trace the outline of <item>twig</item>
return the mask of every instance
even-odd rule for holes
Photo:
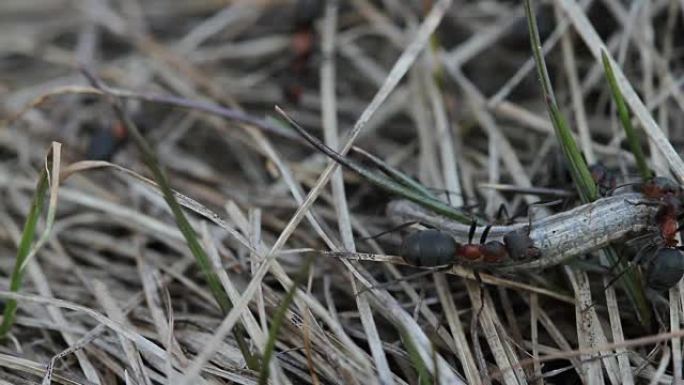
[[[529,235],[542,254],[541,258],[531,261],[505,263],[499,266],[490,264],[486,265],[505,271],[523,270],[550,267],[564,262],[573,257],[585,254],[606,246],[613,242],[624,240],[644,231],[655,230],[654,217],[659,207],[657,203],[647,200],[638,192],[599,199],[594,202],[532,222],[529,228]],[[461,224],[433,214],[408,201],[392,201],[388,207],[388,214],[400,222],[416,220],[450,232],[459,242],[467,242],[469,226]],[[488,239],[497,239],[509,232],[526,228],[526,223],[508,226],[492,226]]]

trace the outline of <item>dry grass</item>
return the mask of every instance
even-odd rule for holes
[[[653,240],[653,206],[639,205],[641,195],[618,195],[581,208],[578,200],[555,206],[529,206],[548,197],[510,192],[510,186],[555,188],[564,197],[574,188],[562,160],[535,73],[523,7],[518,2],[437,0],[264,1],[103,1],[3,0],[0,7],[0,297],[9,307],[15,300],[19,308],[9,334],[0,342],[0,384],[252,384],[269,382],[275,384],[412,384],[671,383],[682,380],[682,281],[665,293],[647,291],[652,321],[638,317],[625,292],[598,261],[604,253],[585,251],[613,243],[629,259],[642,242]],[[684,182],[684,164],[678,154],[684,138],[682,75],[683,3],[672,0],[634,2],[558,0],[537,8],[540,32],[558,105],[569,120],[587,162],[601,161],[621,174],[620,181],[637,181],[635,158],[617,118],[600,55],[605,49],[651,170]],[[410,219],[451,231],[460,240],[467,238],[468,226],[446,220],[395,198],[311,148],[276,113],[275,106],[329,146],[354,159],[367,159],[352,149],[355,145],[430,187],[441,204],[467,208],[482,221],[494,222],[500,204],[521,217],[492,230],[492,238],[531,222],[533,238],[549,258],[512,266],[476,267],[481,283],[468,265],[403,281],[399,278],[419,272],[396,257],[404,230],[376,239],[366,238]],[[122,124],[106,95],[119,99],[157,156],[174,191],[167,191],[131,139],[116,149],[110,162],[92,161],[93,145]],[[28,248],[24,227],[40,176],[48,177],[43,213]],[[178,229],[171,199],[183,207],[205,261],[199,267],[187,245],[192,234]],[[235,339],[244,336],[251,353],[261,361],[250,369]],[[80,71],[84,67],[98,74],[107,88],[91,87]],[[591,232],[575,231],[594,216],[601,217]],[[316,256],[307,276],[299,277],[310,255]]]

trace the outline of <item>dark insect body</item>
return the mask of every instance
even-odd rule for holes
[[[609,170],[606,166],[601,163],[596,163],[588,167],[592,177],[592,178],[597,185],[602,196],[606,194],[616,188],[617,179],[614,173]]]
[[[459,258],[468,262],[477,262],[494,263],[503,262],[509,259],[522,260],[539,257],[541,253],[538,248],[534,247],[533,242],[524,231],[514,231],[504,235],[504,242],[496,241],[485,242],[491,226],[487,226],[483,231],[479,245],[472,242],[476,227],[474,223],[470,228],[468,244],[459,244],[448,233],[437,230],[423,230],[415,232],[406,237],[402,245],[401,254],[406,261],[415,266],[424,266],[431,267],[447,265],[456,262]]]
[[[317,1],[307,0],[300,0],[297,2],[294,25],[294,29],[290,44],[290,52],[292,57],[288,66],[287,72],[282,91],[285,98],[291,103],[298,104],[304,92],[304,85],[305,81],[310,74],[311,66],[311,58],[314,52],[316,38],[314,24],[320,13],[320,6]]]
[[[415,232],[406,237],[402,246],[402,255],[406,261],[415,266],[437,266],[446,265],[452,263],[455,255],[460,245],[448,234],[438,230],[429,229]]]
[[[680,230],[679,220],[682,213],[682,189],[674,180],[664,177],[655,177],[641,185],[641,191],[646,197],[657,201],[661,206],[654,218],[659,229],[661,239],[657,242],[660,246],[647,264],[647,272],[646,276],[647,286],[657,291],[663,291],[672,287],[678,283],[684,275],[684,254],[678,246],[677,234]]]
[[[677,248],[666,247],[658,250],[650,263],[647,270],[646,278],[647,286],[654,290],[662,292],[676,285],[681,280],[684,275],[684,254]]]
[[[641,191],[648,199],[662,199],[668,196],[680,197],[682,192],[680,186],[672,179],[665,177],[655,177],[642,184]]]
[[[95,160],[110,160],[126,141],[128,136],[127,128],[118,120],[110,127],[105,127],[101,128],[91,137],[87,153],[88,159]]]
[[[660,230],[660,234],[663,242],[666,247],[675,247],[678,243],[676,236],[679,230],[679,217],[682,212],[682,204],[681,199],[682,195],[682,191],[679,185],[674,181],[669,178],[663,177],[655,177],[644,183],[641,188],[642,192],[646,197],[657,201],[661,206],[655,216],[655,220]]]

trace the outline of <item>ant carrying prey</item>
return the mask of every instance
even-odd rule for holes
[[[660,206],[655,215],[655,220],[659,233],[658,237],[644,246],[636,255],[633,261],[639,263],[647,249],[655,246],[656,250],[644,263],[646,270],[646,286],[658,292],[664,291],[676,285],[684,275],[684,259],[683,246],[678,246],[677,233],[683,228],[679,224],[682,214],[682,190],[676,182],[667,177],[654,177],[640,185],[640,192],[652,202],[642,202],[637,205],[649,205]]]
[[[491,225],[486,226],[481,236],[479,245],[472,242],[476,229],[476,224],[472,222],[469,233],[469,240],[467,244],[460,244],[448,233],[435,229],[421,230],[410,234],[404,241],[401,248],[401,255],[409,263],[415,266],[423,266],[432,267],[452,264],[457,261],[495,263],[511,260],[518,261],[533,258],[540,257],[540,250],[534,246],[533,242],[524,231],[512,231],[503,236],[503,241],[486,241]]]
[[[679,222],[682,212],[682,190],[676,182],[666,177],[655,177],[641,185],[641,192],[648,198],[656,201],[662,207],[656,212],[655,220],[660,232],[660,239],[655,243],[659,247],[647,263],[648,268],[646,278],[647,286],[657,291],[663,291],[672,287],[678,283],[684,275],[684,255],[681,251],[684,247],[678,246],[677,234],[681,229]]]

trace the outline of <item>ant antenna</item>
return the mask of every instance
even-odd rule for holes
[[[486,241],[486,239],[490,230],[492,226],[491,224],[486,226],[480,238],[480,244],[484,244]]]
[[[619,189],[622,188],[635,185],[638,185],[644,182],[628,182],[630,183],[625,183],[612,188],[606,191],[606,196],[610,196],[613,195],[614,192]]]
[[[506,205],[503,203],[501,203],[497,211],[495,218],[497,221],[501,219],[505,216],[506,221],[505,219],[504,223],[509,224],[507,223],[511,223],[511,219],[512,219],[508,212]]]

